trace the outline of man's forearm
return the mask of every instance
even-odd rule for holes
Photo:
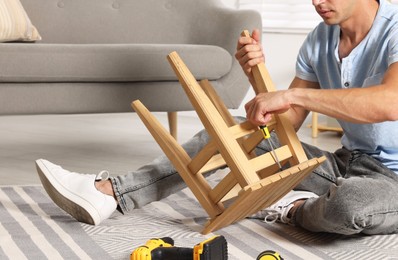
[[[382,85],[365,88],[341,89],[330,89],[326,90],[314,89],[304,89],[298,88],[289,90],[289,99],[292,105],[301,107],[307,110],[317,112],[339,119],[355,123],[374,123],[397,120],[398,115],[397,102],[398,95],[388,90],[386,86]]]

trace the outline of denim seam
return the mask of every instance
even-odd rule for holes
[[[119,203],[122,213],[129,212],[126,201],[124,198],[124,194],[137,191],[154,183],[158,181],[168,177],[174,174],[178,174],[178,172],[170,172],[170,174],[160,177],[150,179],[148,182],[142,183],[144,184],[134,186],[128,189],[125,189],[123,194],[120,189],[120,185],[117,180],[117,179],[112,177],[110,178],[112,182],[114,188],[114,192],[117,199]]]
[[[122,213],[127,212],[129,212],[128,211],[127,207],[126,202],[120,190],[120,186],[116,178],[112,177],[110,177],[115,195],[119,204],[120,210],[121,208]]]
[[[158,181],[166,178],[174,174],[178,174],[178,172],[170,172],[170,174],[161,176],[162,177],[156,177],[151,179],[146,182],[139,185],[136,185],[128,189],[126,189],[126,192],[132,192],[137,191],[154,183]]]
[[[327,174],[322,171],[317,171],[316,169],[312,171],[314,172],[312,173],[316,174],[321,177],[327,179],[327,180],[332,182],[334,183],[336,182],[336,178]]]
[[[373,218],[378,216],[380,215],[393,214],[398,215],[398,210],[391,210],[387,211],[388,210],[384,211],[375,211],[371,213],[363,214],[361,214],[363,218],[365,218],[370,217],[373,222]],[[372,222],[370,226],[368,226],[362,227],[358,225],[356,221],[357,219],[361,219],[359,215],[358,215],[354,217],[353,222],[354,226],[360,228],[362,233],[362,230],[365,230],[372,227],[374,223]],[[347,227],[348,227],[351,225],[349,224]]]
[[[374,216],[388,214],[398,214],[398,210],[387,210],[383,211],[376,211],[366,214],[366,216]]]

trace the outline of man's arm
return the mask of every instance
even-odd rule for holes
[[[380,85],[376,85],[363,88],[337,89],[324,90],[314,89],[307,89],[297,88],[289,90],[284,98],[291,108],[297,106],[306,110],[313,111],[350,122],[357,123],[375,123],[387,121],[394,121],[398,120],[398,63],[393,63],[388,69]]]
[[[337,89],[319,89],[318,83],[310,82],[300,79],[296,77],[288,90],[284,90],[268,93],[260,94],[246,104],[247,118],[252,122],[259,125],[266,124],[269,120],[271,114],[278,113],[287,112],[292,123],[297,130],[307,115],[308,111],[312,111],[327,115],[335,118],[355,123],[374,123],[398,120],[398,63],[394,63],[388,69],[380,85],[371,86],[363,88]]]
[[[295,77],[291,83],[288,90],[281,90],[274,92],[265,93],[261,93],[257,95],[245,105],[247,119],[253,123],[259,125],[263,125],[267,124],[270,119],[272,114],[279,113],[286,113],[289,119],[296,131],[298,131],[307,116],[309,112],[305,107],[299,106],[294,105],[289,103],[290,101],[286,99],[287,95],[291,90],[295,89],[299,89],[304,91],[308,89],[318,89],[320,85],[316,82],[312,82],[308,81]]]
[[[310,111],[317,112],[353,123],[373,123],[398,120],[398,63],[393,63],[389,68],[385,74],[381,84],[364,88],[336,89],[319,89],[318,83],[303,80],[296,77],[292,82],[288,90],[284,90],[268,93],[262,93],[258,95],[246,104],[247,119],[253,123],[259,125],[264,125],[270,120],[273,113],[280,113],[287,112],[292,123],[297,131]],[[265,60],[263,54],[259,41],[255,39],[255,30],[252,37],[240,37],[238,43],[236,57],[241,65],[243,70],[248,77],[251,84],[255,84],[251,72],[251,67]]]
[[[245,37],[243,36],[238,39],[237,50],[235,56],[252,85],[255,86],[255,83],[251,68],[256,65],[264,61],[264,56],[260,41],[260,30],[255,29],[250,37]],[[308,111],[300,107],[295,106],[290,109],[290,105],[285,108],[287,109],[282,108],[271,113],[262,114],[257,114],[257,111],[254,105],[262,99],[274,95],[279,92],[274,92],[276,93],[262,94],[257,96],[252,100],[247,103],[245,107],[247,112],[247,119],[258,125],[265,125],[271,118],[272,113],[276,113],[287,112],[290,120],[297,132],[308,114]],[[317,88],[319,87],[317,83],[307,81],[295,78],[292,82],[289,88]]]

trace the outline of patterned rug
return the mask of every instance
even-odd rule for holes
[[[84,230],[81,224],[75,221],[55,205],[45,193],[44,189],[40,186],[10,186],[10,187],[0,187],[0,259],[106,259],[112,259],[112,257],[93,240]]]
[[[0,188],[0,259],[129,259],[131,252],[137,247],[144,244],[149,238],[173,237],[176,246],[191,247],[216,234],[222,235],[227,239],[228,245],[229,259],[236,260],[246,260],[255,259],[262,251],[269,250],[277,251],[285,260],[308,259],[351,259],[398,259],[398,235],[370,236],[344,236],[321,233],[311,233],[296,227],[280,224],[268,224],[258,220],[246,219],[208,235],[204,236],[199,233],[207,219],[205,213],[194,198],[191,192],[187,189],[172,195],[165,199],[150,204],[141,209],[134,210],[132,214],[124,215],[116,212],[99,226],[92,226],[78,223],[52,203],[41,186],[9,186]]]

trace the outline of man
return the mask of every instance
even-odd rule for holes
[[[270,119],[272,114],[286,112],[295,128],[299,129],[310,110],[318,112],[338,119],[344,131],[342,142],[343,148],[331,153],[306,144],[302,145],[308,157],[326,156],[327,160],[291,192],[274,205],[257,213],[268,221],[278,221],[300,226],[308,230],[346,234],[385,234],[398,232],[398,126],[398,62],[398,10],[385,0],[313,0],[314,7],[324,21],[309,34],[300,50],[297,60],[296,75],[288,90],[260,94],[245,105],[247,119],[258,125],[265,125]],[[164,156],[130,174],[95,182],[95,176],[72,173],[44,160],[37,160],[39,174],[48,193],[58,205],[80,221],[97,225],[118,207],[124,213],[183,188],[181,179]],[[255,84],[251,70],[252,66],[264,60],[259,38],[259,31],[255,29],[251,37],[241,37],[238,41],[236,56],[251,83]],[[207,142],[207,135],[203,130],[183,146],[192,157]],[[258,153],[269,150],[264,141],[257,148]],[[278,143],[274,136],[271,142]]]

